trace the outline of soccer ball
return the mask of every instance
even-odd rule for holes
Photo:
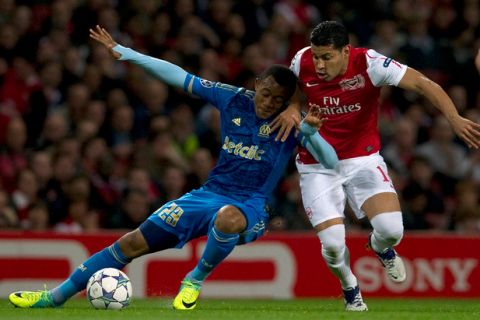
[[[87,299],[94,308],[99,309],[121,309],[127,307],[130,302],[132,294],[132,288],[130,280],[126,275],[126,274],[119,270],[114,268],[105,268],[98,271],[91,276],[87,284],[86,291]]]

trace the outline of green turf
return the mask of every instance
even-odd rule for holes
[[[334,319],[379,319],[386,320],[399,319],[418,320],[461,319],[480,319],[480,300],[408,299],[371,299],[366,300],[371,311],[359,313],[344,312],[341,299],[272,300],[217,300],[201,299],[196,309],[192,311],[175,311],[171,309],[171,300],[163,299],[134,300],[128,308],[120,311],[92,309],[84,299],[74,299],[68,302],[64,307],[56,309],[16,309],[5,300],[0,300],[0,319],[16,320],[27,319],[44,320],[109,319],[174,320],[188,319],[196,320],[229,319],[250,320],[317,319],[321,320]]]

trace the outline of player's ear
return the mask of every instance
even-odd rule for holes
[[[257,91],[259,84],[261,80],[258,76],[257,78],[256,76],[254,86],[255,87],[255,91]]]

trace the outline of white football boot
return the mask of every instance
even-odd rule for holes
[[[348,311],[368,311],[368,307],[367,306],[364,302],[358,285],[356,287],[348,289],[349,290],[343,290],[345,306],[345,310]]]
[[[372,249],[384,267],[390,280],[397,283],[405,281],[406,277],[406,273],[405,266],[401,258],[393,248],[386,248],[382,253],[377,252],[372,248],[371,243],[371,234],[370,234],[368,243],[368,247]]]

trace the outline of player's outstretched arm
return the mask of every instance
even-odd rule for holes
[[[331,169],[335,168],[335,167],[338,162],[338,157],[334,149],[327,141],[322,138],[318,132],[319,129],[325,120],[322,116],[322,114],[319,108],[311,108],[305,118],[299,123],[298,127],[301,134],[298,138],[300,142],[313,156],[317,161],[323,164],[326,168]]]
[[[440,110],[447,119],[455,132],[468,146],[470,148],[478,149],[480,146],[480,125],[459,115],[457,110],[452,101],[445,91],[437,84],[416,70],[409,67],[398,86],[404,89],[412,90],[426,97],[434,106]]]
[[[183,69],[178,66],[166,61],[142,54],[134,50],[122,46],[115,42],[109,33],[103,28],[97,25],[95,29],[90,29],[90,37],[104,45],[109,50],[113,57],[117,59],[129,61],[141,67],[157,78],[172,86],[176,87],[185,91],[191,92],[191,88],[189,88],[189,84],[185,83],[188,73]]]

